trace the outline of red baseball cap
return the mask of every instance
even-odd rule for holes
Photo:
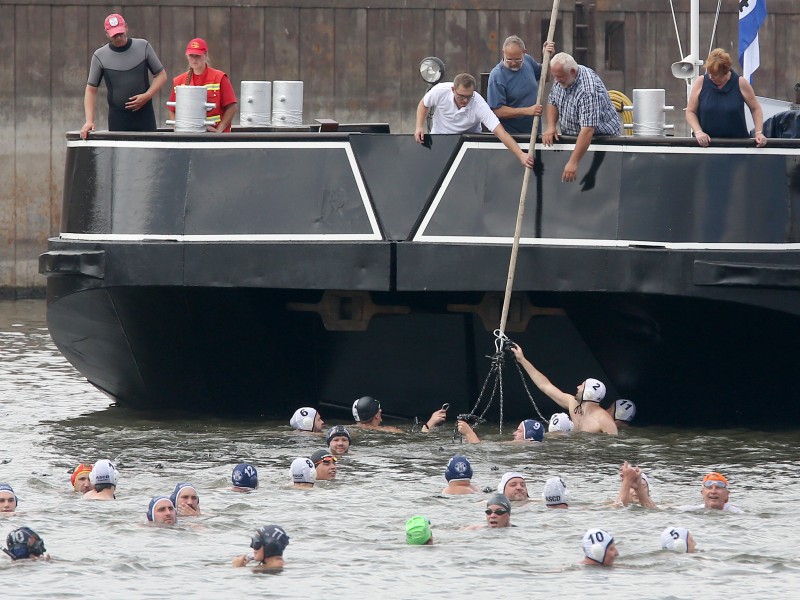
[[[122,15],[114,13],[107,16],[104,25],[106,31],[109,36],[113,36],[125,32],[126,23]]]
[[[196,38],[191,40],[187,46],[186,53],[188,55],[190,54],[199,55],[207,53],[208,49],[206,42],[200,38]]]

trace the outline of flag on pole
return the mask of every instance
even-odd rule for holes
[[[743,68],[743,76],[750,82],[753,73],[759,68],[760,62],[758,31],[767,15],[766,0],[739,0],[739,61]]]

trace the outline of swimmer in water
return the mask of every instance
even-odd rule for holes
[[[621,481],[620,491],[614,505],[624,507],[633,503],[637,503],[646,508],[656,508],[656,503],[650,498],[650,486],[649,481],[645,473],[638,467],[633,467],[625,460],[620,467],[619,473]]]
[[[243,567],[253,561],[257,561],[256,568],[266,570],[281,569],[285,565],[283,554],[290,539],[282,527],[275,525],[267,525],[258,528],[252,536],[250,547],[254,550],[252,555],[243,555],[235,557],[232,562],[233,567]]]
[[[75,492],[83,494],[93,489],[90,479],[91,466],[81,463],[72,472],[70,480]]]
[[[548,424],[548,434],[562,435],[570,433],[574,430],[574,424],[567,413],[554,413],[551,417]]]
[[[4,514],[7,515],[15,513],[18,505],[18,499],[12,487],[7,483],[0,483],[0,514]]]
[[[413,516],[406,521],[405,526],[407,544],[412,545],[431,545],[434,543],[432,533],[430,520],[423,516]]]
[[[546,506],[549,509],[568,509],[566,483],[559,477],[552,477],[547,480],[545,484],[542,496]]]
[[[583,537],[582,546],[585,556],[581,563],[585,565],[603,566],[607,567],[612,566],[619,553],[616,547],[613,537],[607,532],[601,529],[595,528],[587,530]]]
[[[199,497],[194,486],[190,483],[181,482],[177,484],[170,497],[171,500],[179,516],[200,516],[201,514],[199,503]]]
[[[235,466],[232,472],[231,479],[232,484],[231,491],[246,493],[256,490],[258,486],[258,475],[256,467],[249,463],[240,463]]]
[[[480,490],[470,482],[473,474],[473,470],[469,461],[464,455],[455,455],[449,461],[444,472],[444,476],[448,484],[442,491],[442,494],[448,494],[459,495],[476,493]]]
[[[505,496],[501,494],[496,494],[488,498],[485,511],[486,517],[486,525],[472,525],[465,528],[467,530],[474,530],[490,528],[495,528],[516,527],[510,521],[511,505],[509,499]]]
[[[671,550],[680,553],[694,553],[696,549],[696,544],[694,538],[686,528],[669,526],[661,532],[661,543],[662,549]]]
[[[336,478],[337,471],[336,464],[338,459],[326,450],[318,450],[309,457],[315,467],[316,475],[316,480],[320,481],[325,480],[332,480]]]
[[[28,527],[20,527],[10,532],[6,539],[6,547],[1,550],[14,561],[21,560],[51,560],[50,554],[45,554],[46,550],[43,540],[37,533]]]
[[[728,481],[725,476],[718,472],[712,472],[703,477],[701,492],[703,499],[703,504],[698,505],[684,506],[680,508],[683,510],[700,510],[704,509],[719,510],[734,513],[743,513],[742,509],[728,502],[730,494],[730,487]]]
[[[314,464],[309,458],[304,457],[300,457],[293,460],[290,469],[293,486],[298,489],[313,489],[317,477],[317,473]]]
[[[171,526],[177,524],[177,512],[171,499],[166,496],[156,496],[150,500],[146,514],[147,521],[159,525],[164,525]]]
[[[290,421],[290,425],[296,430],[306,432],[317,433],[321,433],[325,424],[320,414],[316,409],[309,407],[303,407],[296,410]]]
[[[349,431],[345,426],[338,425],[329,429],[326,435],[326,442],[331,453],[337,456],[342,456],[348,452],[352,441]]]
[[[369,429],[395,433],[406,433],[405,431],[396,427],[386,426],[382,425],[382,411],[379,403],[375,398],[368,396],[364,396],[355,401],[352,406],[352,413],[357,427],[364,429]],[[443,423],[446,419],[446,408],[444,407],[433,412],[427,422],[423,424],[420,430],[423,433],[428,433],[434,428]]]
[[[570,414],[576,431],[595,433],[601,432],[616,435],[618,431],[611,416],[599,405],[606,393],[605,385],[597,379],[588,378],[578,386],[574,396],[564,392],[551,383],[547,377],[535,368],[531,362],[526,359],[520,346],[516,344],[509,347],[519,363],[525,370],[535,385],[546,395]]]
[[[94,464],[90,472],[89,479],[93,489],[85,493],[81,498],[89,500],[116,500],[115,492],[118,480],[118,472],[114,464],[109,460],[105,459],[101,459]]]
[[[521,502],[529,500],[529,495],[523,474],[516,472],[508,472],[503,475],[497,488],[497,492],[506,496],[511,502]]]
[[[636,406],[633,401],[625,399],[618,399],[606,410],[613,419],[618,428],[630,427],[636,414]]]
[[[517,443],[542,442],[544,438],[544,426],[538,420],[532,419],[526,419],[519,424],[517,429],[513,432],[511,441]],[[462,434],[468,443],[479,443],[481,441],[470,425],[465,420],[457,420],[457,431]]]

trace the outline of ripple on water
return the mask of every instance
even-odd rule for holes
[[[630,429],[616,439],[575,435],[528,446],[509,445],[510,425],[501,436],[486,426],[479,432],[485,443],[474,446],[454,442],[451,428],[429,435],[355,435],[354,451],[338,463],[340,479],[304,493],[288,486],[290,460],[324,446],[322,437],[291,433],[285,423],[167,417],[108,408],[109,402],[67,364],[44,333],[44,302],[0,303],[0,481],[11,481],[21,498],[18,514],[0,519],[0,535],[26,524],[42,534],[55,561],[50,564],[17,564],[0,560],[3,597],[77,598],[76,581],[111,581],[115,597],[174,598],[177,590],[189,590],[198,597],[230,595],[234,589],[271,597],[365,596],[365,590],[380,598],[463,597],[463,589],[476,598],[502,597],[522,588],[577,597],[693,598],[711,582],[722,582],[737,595],[765,596],[797,588],[800,578],[793,532],[798,531],[798,432],[718,431],[662,428]],[[482,522],[485,496],[442,497],[444,465],[454,453],[465,453],[472,462],[478,487],[495,487],[504,471],[518,470],[526,474],[533,503],[513,508],[512,521],[519,527],[495,531],[464,531],[463,526]],[[231,557],[247,552],[251,529],[267,522],[283,524],[292,540],[287,551],[288,566],[281,574],[261,575],[229,567]],[[121,473],[117,503],[83,502],[69,491],[68,470],[78,463],[105,457],[116,459]],[[150,496],[169,493],[178,481],[192,481],[199,490],[204,516],[166,529],[145,525],[145,512]],[[649,473],[658,510],[609,508],[619,488],[618,467],[624,459],[640,465]],[[681,511],[679,506],[701,502],[699,480],[710,468],[724,471],[732,483],[733,501],[748,512],[741,515]],[[614,570],[579,566],[582,532],[597,525],[613,533],[622,556]],[[698,540],[698,554],[680,555],[659,551],[659,532],[668,525],[686,525]],[[432,518],[435,547],[409,547],[404,544],[403,522],[414,513]],[[544,481],[555,474],[566,480],[571,497],[569,511],[549,511],[539,504]],[[252,494],[237,494],[227,489],[233,464],[250,461],[259,468],[260,488]]]

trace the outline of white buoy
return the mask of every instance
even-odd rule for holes
[[[272,83],[268,81],[241,81],[240,109],[240,127],[250,127],[271,126],[272,100]]]
[[[272,86],[273,92],[272,111],[272,126],[278,126],[292,127],[302,125],[303,93],[303,81],[274,81]]]
[[[176,132],[194,133],[207,131],[206,126],[216,124],[211,120],[207,119],[207,112],[214,108],[215,104],[207,102],[207,88],[203,86],[176,86],[176,102],[167,102],[167,106],[175,108],[175,121],[167,120],[167,125],[173,125]]]
[[[674,129],[674,125],[665,125],[665,112],[674,110],[674,106],[665,106],[665,89],[633,89],[633,107],[623,107],[627,110],[633,109],[633,125],[625,124],[626,129],[633,128],[633,136],[666,136],[666,129]]]

